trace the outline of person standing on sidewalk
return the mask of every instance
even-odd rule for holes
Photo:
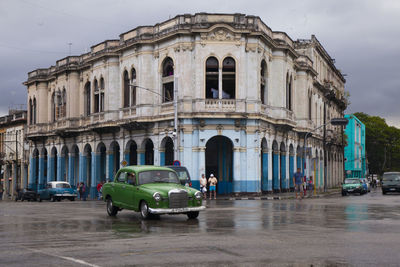
[[[304,197],[303,196],[303,175],[300,168],[297,168],[297,172],[294,174],[293,179],[295,186],[296,200],[298,197],[298,191],[300,194],[300,198]]]
[[[205,174],[202,174],[201,178],[200,179],[200,190],[203,194],[203,198],[206,199],[207,185],[207,179],[205,178]]]
[[[218,182],[217,178],[212,174],[211,174],[209,179],[208,180],[208,181],[210,185],[209,187],[210,191],[210,201],[212,198],[212,192],[214,192],[214,199],[216,199],[216,186]]]

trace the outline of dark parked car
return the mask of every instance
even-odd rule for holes
[[[386,172],[383,174],[381,187],[382,189],[382,193],[385,194],[389,192],[400,192],[400,172]]]
[[[21,200],[22,201],[26,200],[29,201],[36,201],[38,199],[38,195],[37,194],[34,190],[27,188],[20,190],[17,191],[17,195],[15,199],[15,201]]]
[[[192,184],[191,180],[190,175],[186,167],[182,166],[164,166],[174,170],[178,175],[179,180],[182,185],[191,187],[192,185]]]

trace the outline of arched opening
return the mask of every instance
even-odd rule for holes
[[[280,149],[280,190],[281,192],[285,192],[287,190],[288,186],[286,178],[286,147],[284,143],[285,142],[281,142]]]
[[[294,163],[294,148],[292,144],[290,144],[289,149],[289,178],[288,176],[289,181],[289,185],[290,191],[294,191],[294,188],[295,186],[293,182],[293,176],[295,171],[294,168],[295,168]]]
[[[224,136],[213,136],[206,144],[206,160],[206,177],[210,177],[211,174],[214,174],[218,180],[217,189],[217,194],[227,194],[232,192],[233,168],[233,146],[232,141],[228,138]]]
[[[87,144],[84,149],[84,159],[85,157],[86,164],[83,163],[85,167],[83,171],[83,172],[84,177],[81,178],[81,182],[82,181],[85,183],[86,187],[86,194],[90,193],[88,189],[91,187],[92,181],[92,149],[90,145],[88,144]]]
[[[90,82],[87,82],[85,85],[84,95],[85,99],[85,115],[88,116],[90,115],[91,111],[91,86]]]
[[[261,144],[261,187],[263,192],[266,192],[271,190],[268,181],[268,147],[267,142],[265,138],[263,138]]]
[[[99,108],[100,110],[98,111],[102,112],[104,111],[105,93],[105,84],[104,79],[105,78],[101,77],[100,82],[100,95],[99,104],[100,108]]]
[[[131,165],[137,165],[138,162],[137,157],[137,145],[134,141],[130,141],[128,144],[129,158],[128,164]]]
[[[127,71],[125,70],[123,74],[123,106],[124,108],[129,107],[129,75]]]
[[[288,110],[292,110],[292,84],[291,77],[287,72],[286,81],[286,107]]]
[[[119,142],[113,141],[110,146],[110,149],[112,153],[112,161],[113,165],[111,166],[113,171],[112,173],[112,177],[115,177],[115,175],[119,169],[120,167],[120,160],[121,162],[120,155],[120,147],[118,143]]]
[[[272,160],[272,171],[273,175],[272,184],[273,192],[275,192],[275,193],[280,191],[279,174],[279,153],[280,155],[278,144],[274,139],[272,146],[272,151],[273,155]]]
[[[96,183],[103,181],[106,181],[106,146],[102,142],[98,144],[97,148],[98,158],[99,162],[97,166],[98,166],[98,172],[99,172],[96,178],[97,179]]]
[[[162,83],[163,93],[162,91],[163,101],[161,102],[170,102],[174,100],[174,64],[171,58],[167,57],[163,62],[162,67]]]
[[[153,142],[149,139],[148,138],[145,144],[145,165],[154,165],[154,146]]]
[[[217,58],[213,57],[209,57],[206,62],[206,90],[205,94],[206,98],[211,99],[218,99],[219,97],[219,81],[218,83],[219,77],[219,63]]]
[[[174,144],[171,138],[169,137],[167,137],[165,143],[165,165],[172,165],[174,160]]]
[[[264,59],[261,63],[260,80],[260,95],[261,103],[266,105],[267,103],[268,94],[267,89],[267,65]]]
[[[61,175],[60,179],[63,181],[68,181],[68,177],[69,169],[68,171],[69,161],[69,155],[68,148],[65,146],[64,146],[61,151],[61,165],[60,167]]]
[[[32,99],[29,99],[29,123],[30,125],[33,124],[33,108]]]
[[[33,178],[31,183],[32,183],[35,190],[39,189],[39,182],[40,184],[39,177],[39,153],[38,149],[35,149],[32,154],[33,164],[34,169],[33,172]],[[4,178],[5,183],[6,181],[6,177],[8,180],[8,177],[3,176]]]
[[[232,57],[228,57],[223,60],[222,73],[222,98],[225,99],[235,99],[236,83],[236,70],[235,61]]]
[[[37,107],[36,98],[34,98],[33,101],[33,124],[36,124],[37,122]]]
[[[57,176],[58,160],[58,156],[57,149],[54,147],[53,146],[51,153],[51,158],[50,175],[50,180],[53,181],[57,181]]]
[[[79,149],[77,145],[74,145],[72,148],[72,161],[73,159],[72,168],[72,173],[70,182],[71,186],[75,187],[77,185],[79,176]]]

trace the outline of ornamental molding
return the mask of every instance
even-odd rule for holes
[[[201,45],[205,45],[207,40],[208,41],[212,41],[225,42],[227,41],[232,42],[236,42],[236,45],[240,45],[241,34],[239,33],[235,33],[223,27],[218,27],[209,32],[206,32],[200,33]]]

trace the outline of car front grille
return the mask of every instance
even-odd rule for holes
[[[186,191],[182,190],[178,191],[172,190],[169,193],[169,208],[184,208],[188,206],[188,196]]]

